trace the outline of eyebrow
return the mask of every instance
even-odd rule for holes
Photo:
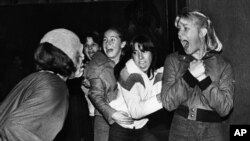
[[[187,26],[188,24],[189,23],[184,23],[180,21],[179,20],[179,24],[184,25],[182,26]]]
[[[120,38],[120,36],[118,35],[116,36],[109,36],[111,37]],[[107,36],[104,36],[104,38],[107,38]]]

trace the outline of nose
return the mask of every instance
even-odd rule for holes
[[[111,46],[112,45],[112,41],[110,40],[108,40],[107,43],[107,45]]]
[[[109,49],[111,46],[112,45],[111,41],[105,41],[107,42],[103,42],[105,43],[103,44],[105,48]]]
[[[93,46],[91,45],[87,48],[90,50],[94,49],[93,48]]]
[[[144,57],[142,52],[139,52],[138,55],[139,59],[143,59],[143,57]]]
[[[182,35],[181,31],[179,29],[178,34],[178,38],[180,39]]]

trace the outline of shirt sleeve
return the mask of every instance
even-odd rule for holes
[[[50,81],[41,81],[36,84],[31,84],[32,86],[28,88],[24,95],[23,99],[18,101],[20,104],[17,108],[10,112],[6,118],[3,126],[0,131],[0,140],[15,141],[52,141],[61,129],[63,125],[65,117],[67,113],[68,103],[67,98],[68,94],[68,90],[63,81],[58,83],[58,79],[52,82]]]

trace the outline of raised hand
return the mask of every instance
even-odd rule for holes
[[[82,82],[82,86],[83,84],[86,88],[90,88],[90,84],[89,80],[85,78]]]
[[[205,74],[205,68],[204,64],[202,60],[195,60],[191,62],[190,63],[189,68],[188,68],[191,74],[196,78],[197,78]]]

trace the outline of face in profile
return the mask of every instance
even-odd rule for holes
[[[100,50],[100,49],[99,45],[95,42],[94,41],[92,37],[87,37],[86,39],[86,43],[84,45],[84,52],[90,61],[91,60],[92,60],[93,55],[98,51]]]
[[[152,62],[152,53],[149,51],[143,50],[143,48],[141,44],[137,43],[135,43],[134,46],[134,50],[132,56],[133,59],[135,63],[140,69],[142,71],[146,73],[148,70]]]
[[[84,57],[83,50],[83,46],[81,43],[79,38],[76,34],[69,30],[62,28],[57,28],[59,29],[55,29],[48,32],[44,35],[40,42],[41,43],[47,42],[62,50],[72,61],[73,62],[76,69],[76,72],[69,77],[71,78],[78,77],[82,76],[83,72],[83,61]]]
[[[195,20],[190,18],[180,18],[177,24],[178,32],[178,37],[183,47],[186,54],[192,55],[202,47],[202,43],[201,40],[199,27],[195,24]]]
[[[121,38],[120,38],[118,33],[116,31],[112,30],[108,30],[104,33],[103,44],[103,49],[106,55],[112,60],[117,60],[115,59],[120,58],[121,52],[122,52],[122,48],[124,47],[126,43],[124,42],[122,42]]]
[[[83,64],[84,57],[83,50],[83,46],[80,41],[78,37],[77,41],[76,39],[74,43],[72,46],[73,50],[72,48],[72,57],[70,57],[72,60],[76,68],[76,71],[73,77],[81,77],[83,73],[84,69]]]

